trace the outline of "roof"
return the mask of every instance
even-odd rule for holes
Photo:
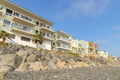
[[[60,34],[64,36],[71,37],[71,35],[63,31],[59,30],[59,31],[54,32]]]
[[[53,23],[47,20],[36,14],[27,10],[20,6],[19,6],[8,0],[2,0],[0,3],[1,3],[9,8],[13,9],[21,13],[23,13],[28,16],[34,18],[38,20],[46,23],[51,26],[53,25]]]

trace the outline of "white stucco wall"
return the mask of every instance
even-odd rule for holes
[[[40,46],[40,47],[44,49],[51,50],[51,41],[44,40]]]
[[[32,42],[32,40],[29,41],[31,42],[26,41],[22,41],[21,38],[21,36],[29,38],[30,37],[22,35],[16,34],[15,35],[15,39],[12,39],[12,43],[17,44],[24,45],[25,46],[36,47],[36,44]]]
[[[99,50],[98,52],[97,50],[97,55],[98,53],[101,57],[105,58],[108,58],[108,52],[103,50]]]

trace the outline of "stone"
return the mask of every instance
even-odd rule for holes
[[[56,69],[55,60],[50,60],[48,64],[48,68],[51,69]]]
[[[2,65],[4,66],[0,66],[0,72],[6,72],[13,71],[15,69],[13,67],[9,66]]]
[[[4,65],[12,66],[17,67],[19,66],[22,60],[23,59],[19,56],[15,54],[7,54],[5,55],[1,55],[0,58],[0,64],[1,66]]]
[[[33,63],[29,63],[30,65],[29,69],[32,70],[44,70],[48,67],[44,67],[41,62],[35,62]]]
[[[27,55],[26,51],[20,50],[17,52],[15,53],[20,56],[21,58],[22,56],[22,62],[25,62],[26,59],[28,54]]]
[[[15,54],[15,51],[7,48],[3,48],[1,51],[1,55],[10,54]]]
[[[21,63],[19,67],[16,69],[14,70],[16,71],[20,71],[21,72],[26,70],[27,68],[28,63]]]
[[[36,60],[36,56],[33,54],[31,54],[31,55],[27,57],[27,62],[35,62]]]
[[[5,55],[1,55],[0,58],[0,69],[4,71],[4,70],[7,71],[13,70],[17,68],[17,66],[18,68],[22,61],[22,58],[19,56],[15,54],[7,54]]]

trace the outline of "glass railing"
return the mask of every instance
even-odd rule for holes
[[[59,44],[61,45],[57,45],[57,47],[68,49],[71,49],[71,47],[68,47],[70,46]]]
[[[70,40],[66,38],[62,37],[60,37],[57,39],[63,40],[69,42],[70,42]]]
[[[51,36],[43,35],[44,38],[52,39]]]
[[[89,48],[94,48],[94,46],[89,46]]]
[[[50,28],[44,26],[40,26],[40,28],[43,28],[53,31],[52,27],[48,27]]]
[[[28,33],[35,34],[34,30],[30,29],[26,29],[22,26],[17,26],[15,27],[11,27],[11,29],[16,29],[24,31]]]

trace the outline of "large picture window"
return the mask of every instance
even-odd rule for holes
[[[23,26],[22,30],[27,31],[29,32],[31,29],[29,27],[25,26]]]
[[[3,26],[9,27],[10,25],[10,21],[9,21],[5,19],[3,22]]]
[[[7,15],[12,16],[13,11],[9,9],[6,9],[6,13]]]
[[[26,41],[30,42],[30,38],[24,37],[22,35],[21,39],[22,41]]]
[[[17,12],[14,12],[14,16],[20,17],[19,16],[21,15]]]

